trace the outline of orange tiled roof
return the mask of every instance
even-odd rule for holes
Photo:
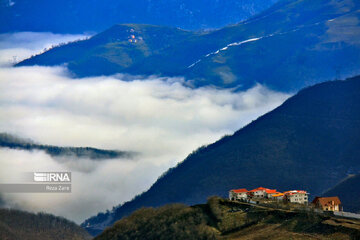
[[[307,192],[303,190],[290,190],[292,191],[288,191],[284,192],[284,194],[289,195],[300,194],[298,193],[303,194],[307,194]]]
[[[284,196],[284,194],[282,193],[278,193],[274,195],[271,196],[273,197],[277,197]]]
[[[232,192],[237,193],[243,193],[248,192],[248,190],[243,188],[244,189],[237,189],[231,190]]]
[[[276,189],[266,189],[265,192],[269,194],[275,193],[273,194],[277,193]]]
[[[254,192],[262,190],[262,191],[271,190],[263,187],[259,187],[257,188],[252,190],[249,192]]]
[[[340,199],[336,196],[334,197],[316,197],[313,201],[312,203],[316,204],[318,202],[320,205],[325,206],[333,206],[333,202],[335,206],[336,205],[340,205],[341,203]]]

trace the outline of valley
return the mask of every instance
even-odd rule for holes
[[[52,0],[3,0],[0,4],[0,184],[9,187],[41,181],[49,194],[34,191],[14,193],[9,189],[0,191],[0,240],[33,240],[52,239],[93,240],[177,239],[230,240],[287,239],[360,240],[360,1],[356,0],[137,0]],[[52,184],[52,179],[64,173],[71,184]]]
[[[228,195],[227,191],[240,185],[252,188],[263,185],[283,191],[287,189],[307,189],[311,194],[311,198],[318,196],[344,179],[353,171],[357,172],[360,168],[358,159],[360,146],[359,134],[360,108],[360,85],[359,76],[345,81],[331,81],[306,88],[284,102],[281,106],[259,118],[230,136],[225,137],[214,143],[196,150],[174,168],[170,169],[155,182],[149,190],[139,195],[132,200],[116,207],[111,212],[103,213],[88,219],[81,226],[87,226],[88,231],[95,235],[101,231],[102,222],[111,219],[111,224],[141,207],[158,207],[166,204],[179,202],[192,205],[206,201],[209,196],[216,195],[223,197]],[[356,212],[360,210],[358,205]]]

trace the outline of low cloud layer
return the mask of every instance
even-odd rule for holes
[[[20,172],[28,171],[73,171],[73,192],[69,194],[4,194],[4,198],[8,204],[32,211],[44,211],[58,214],[79,222],[96,213],[128,200],[150,187],[159,175],[182,160],[191,152],[202,145],[212,143],[224,135],[231,133],[282,103],[290,95],[272,91],[263,86],[258,85],[246,91],[235,93],[229,90],[218,90],[210,88],[193,89],[183,86],[181,78],[163,78],[151,77],[141,80],[123,81],[123,76],[99,77],[72,79],[66,69],[61,67],[36,67],[0,68],[0,132],[5,132],[32,139],[43,144],[80,147],[87,146],[104,149],[115,149],[140,153],[136,158],[125,161],[116,159],[103,162],[96,162],[84,159],[67,159],[63,164],[41,151],[28,152],[16,150],[0,149],[0,180],[5,181]]]

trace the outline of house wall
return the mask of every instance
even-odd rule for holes
[[[322,210],[327,211],[340,211],[340,209],[339,205],[335,205],[333,206],[322,206]]]
[[[291,195],[290,194],[288,198],[289,200],[289,201],[293,203],[297,203],[304,204],[308,202],[308,198],[307,194],[296,193],[298,194]]]
[[[247,197],[248,197],[246,193],[237,193],[237,196],[236,197],[238,200],[247,199]]]
[[[229,199],[232,200],[238,200],[247,199],[248,195],[247,197],[247,193],[235,193],[231,191],[229,193]]]
[[[257,197],[265,197],[265,191],[262,190],[254,192],[254,196]]]
[[[232,200],[236,200],[236,193],[235,193],[231,191],[229,193],[229,199]]]

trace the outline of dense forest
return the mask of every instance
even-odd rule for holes
[[[74,223],[64,218],[42,213],[35,214],[18,210],[6,209],[0,209],[0,239],[3,240],[62,240],[66,239],[69,240],[84,240],[91,239],[87,232]]]
[[[95,160],[107,159],[122,158],[129,158],[133,157],[135,153],[131,152],[118,151],[114,150],[106,150],[89,147],[61,147],[57,146],[47,145],[38,144],[26,139],[22,139],[6,133],[0,133],[0,148],[7,148],[25,150],[31,151],[32,150],[41,150],[54,157],[66,157],[89,158]]]

